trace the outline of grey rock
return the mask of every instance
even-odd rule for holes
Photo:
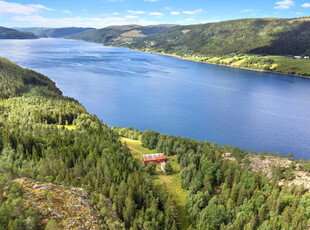
[[[36,189],[43,187],[42,186],[38,184],[34,184],[33,188]]]
[[[46,186],[44,186],[42,187],[38,188],[41,190],[46,190],[53,191],[53,190]]]

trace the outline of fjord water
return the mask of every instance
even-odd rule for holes
[[[62,91],[66,95],[74,98],[84,105],[90,113],[94,113],[108,125],[126,127],[131,126],[140,130],[152,129],[170,135],[176,135],[214,142],[218,144],[235,146],[252,151],[280,152],[284,154],[293,153],[299,158],[309,159],[310,152],[310,80],[291,76],[251,71],[182,60],[166,56],[136,52],[121,48],[105,47],[99,44],[60,39],[41,39],[37,40],[0,40],[0,55],[9,59],[24,67],[33,69],[50,77]]]

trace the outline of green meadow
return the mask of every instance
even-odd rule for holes
[[[310,59],[294,59],[293,57],[279,56],[267,55],[269,56],[257,55],[238,55],[234,56],[226,55],[228,56],[216,57],[200,57],[196,56],[192,57],[183,57],[189,60],[209,63],[214,64],[218,64],[230,66],[240,68],[246,68],[256,70],[277,72],[281,73],[301,75],[302,76],[310,76]]]

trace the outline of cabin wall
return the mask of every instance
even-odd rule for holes
[[[155,160],[143,161],[143,163],[146,167],[150,162],[156,163],[154,164],[159,164],[163,162],[165,162],[165,160],[163,159],[159,160]]]

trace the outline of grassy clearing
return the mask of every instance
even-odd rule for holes
[[[227,57],[185,57],[186,59],[191,60],[210,63],[217,64],[221,64],[230,66],[248,68],[258,70],[267,70],[271,71],[291,74],[304,75],[310,75],[310,59],[295,59],[291,57],[268,55],[270,56],[254,55],[241,55],[243,56]],[[245,64],[245,62],[250,60],[254,60],[257,59],[264,60],[271,59],[274,61],[272,64],[261,62],[254,64]]]
[[[126,143],[128,147],[131,151],[132,157],[135,159],[142,160],[142,155],[145,154],[149,154],[156,153],[156,150],[151,150],[143,147],[140,141],[127,138],[123,137],[120,138],[121,142]]]
[[[279,63],[279,66],[275,69],[278,71],[286,73],[286,72],[289,73],[295,72],[297,74],[304,74],[302,73],[310,74],[310,60],[308,59],[295,59],[284,57],[278,56],[273,57],[276,63]]]
[[[188,229],[189,225],[189,220],[186,211],[185,206],[186,198],[188,194],[187,190],[181,188],[180,173],[180,167],[177,161],[175,156],[169,156],[165,158],[167,158],[170,160],[173,171],[173,175],[167,175],[162,172],[159,165],[157,164],[156,173],[153,177],[155,185],[156,184],[166,185],[168,191],[172,194],[173,198],[176,203],[177,212],[179,217],[180,224],[179,227],[183,230]],[[156,153],[156,150],[150,150],[143,147],[140,141],[134,140],[127,138],[121,137],[120,140],[124,143],[126,143],[134,159],[142,160],[142,154],[149,154]]]
[[[63,128],[70,130],[75,130],[76,128],[76,126],[74,125],[57,125],[57,127],[58,129]]]
[[[175,157],[167,157],[170,159],[171,165],[173,169],[173,174],[171,175],[167,175],[162,172],[159,165],[157,165],[156,175],[154,175],[154,183],[157,184],[165,184],[167,188],[167,189],[173,196],[174,201],[176,202],[176,206],[180,222],[180,226],[179,224],[180,229],[188,229],[189,225],[189,221],[185,206],[186,200],[188,194],[188,190],[182,189],[180,178],[180,167],[178,163],[177,162]]]

